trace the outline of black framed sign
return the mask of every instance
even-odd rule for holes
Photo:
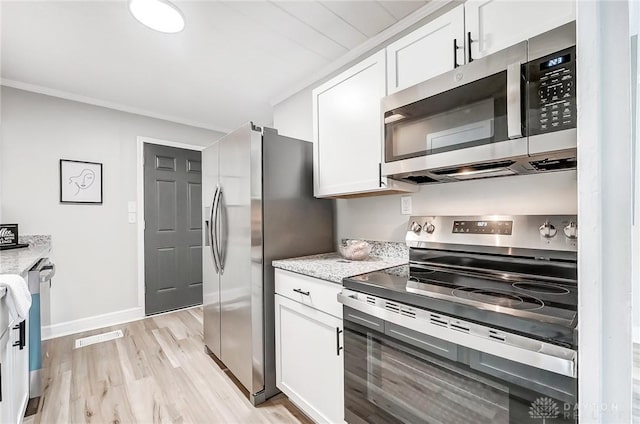
[[[60,203],[88,204],[102,204],[103,200],[102,169],[102,163],[89,162],[61,159],[60,162]]]
[[[16,246],[18,243],[18,224],[0,224],[0,247]]]

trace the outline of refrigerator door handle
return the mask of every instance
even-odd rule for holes
[[[218,186],[215,191],[211,209],[211,213],[209,222],[209,226],[210,246],[212,253],[214,261],[214,265],[216,273],[220,274],[220,267],[217,249],[217,208],[219,201],[220,186]]]
[[[224,199],[223,189],[220,187],[218,204],[218,208],[220,211],[218,219],[220,222],[220,232],[221,238],[220,245],[218,250],[219,254],[218,258],[221,270],[220,273],[223,274],[224,272],[226,256],[226,249],[228,241],[228,235],[226,207]]]

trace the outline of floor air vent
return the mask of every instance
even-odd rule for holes
[[[94,344],[121,338],[124,336],[122,330],[117,330],[115,331],[109,332],[87,337],[75,340],[75,349],[79,348]]]

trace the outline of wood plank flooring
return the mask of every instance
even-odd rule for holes
[[[151,317],[138,321],[46,341],[43,345],[44,392],[37,413],[25,419],[25,423],[207,423],[261,423],[312,423],[281,394],[258,407],[253,407],[243,393],[225,373],[204,351],[201,308],[193,308]],[[74,339],[120,329],[125,333],[123,338],[74,349]]]

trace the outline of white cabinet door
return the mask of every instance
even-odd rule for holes
[[[380,166],[382,149],[381,99],[386,95],[386,62],[384,49],[368,58],[319,87],[313,90],[314,136],[314,190],[316,197],[329,197],[381,190]]]
[[[11,386],[10,380],[12,367],[10,353],[12,353],[12,348],[9,342],[10,335],[8,330],[0,339],[0,411],[0,423],[11,423],[12,398],[9,389]],[[0,333],[7,327],[0,327]],[[2,313],[1,308],[0,313]]]
[[[275,299],[276,349],[276,371],[277,387],[283,392],[299,407],[315,421],[321,423],[344,423],[342,327],[342,320],[315,309],[276,294]]]
[[[18,323],[11,327],[11,333],[10,341],[13,359],[11,384],[12,402],[13,406],[11,420],[12,423],[20,423],[22,421],[29,397],[29,370],[28,321],[24,320],[24,332],[21,337]],[[23,343],[22,349],[19,348],[21,343]]]
[[[569,22],[575,19],[575,1],[571,0],[524,1],[502,0],[469,0],[464,4],[465,10],[465,28],[472,38],[471,49],[472,59],[477,59],[500,50]]]
[[[386,47],[387,59],[387,85],[389,94],[396,92],[453,69],[457,65],[463,65],[465,60],[464,49],[464,6],[461,5],[439,17],[413,32]]]

